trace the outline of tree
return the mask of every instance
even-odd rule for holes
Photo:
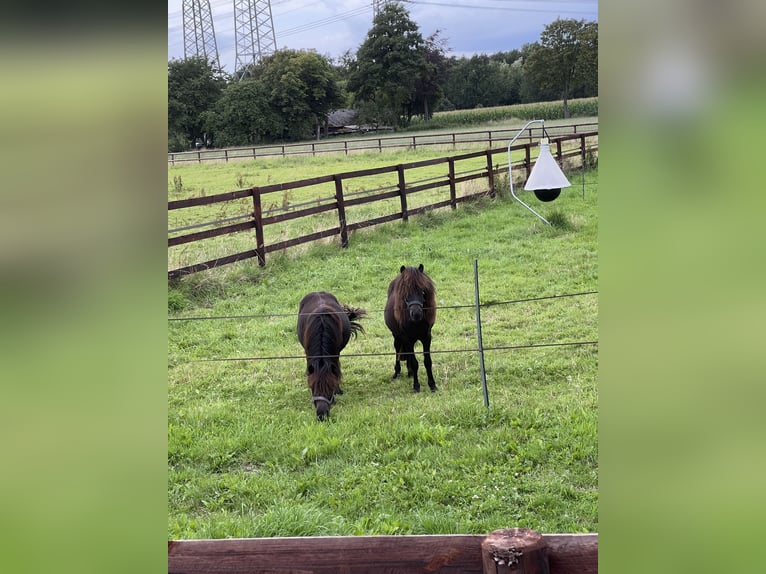
[[[520,101],[519,94],[520,72],[514,64],[507,61],[505,54],[511,53],[500,53],[490,56],[483,54],[475,55],[470,58],[461,58],[452,60],[445,84],[445,95],[457,109],[470,109],[480,106],[494,106],[514,104]]]
[[[564,117],[569,118],[568,100],[578,89],[582,90],[588,83],[593,81],[597,63],[598,44],[597,39],[597,24],[593,22],[587,23],[583,20],[565,19],[558,19],[545,27],[538,44],[533,45],[523,68],[528,80],[535,84],[540,92],[556,94],[564,103]]]
[[[268,138],[279,134],[281,127],[280,119],[273,113],[269,104],[267,89],[263,83],[246,79],[231,84],[225,89],[211,111],[204,113],[204,127],[212,136],[213,140],[217,146],[237,146],[254,145]]]
[[[281,127],[278,136],[283,139],[300,139],[309,135],[314,131],[318,139],[320,132],[320,124],[325,121],[329,113],[343,103],[342,95],[336,70],[328,59],[312,51],[281,50],[266,58],[258,65],[251,68],[248,73],[253,80],[259,82],[266,88],[271,112],[280,119]]]
[[[374,19],[373,26],[368,32],[365,40],[358,50],[350,74],[348,88],[354,95],[354,101],[358,105],[365,101],[368,108],[376,109],[380,115],[377,119],[384,122],[390,122],[396,130],[400,123],[410,116],[410,110],[417,97],[418,82],[427,69],[425,43],[416,23],[410,19],[408,11],[397,3],[387,3]]]
[[[420,108],[420,112],[424,120],[430,120],[434,109],[438,103],[444,96],[442,85],[446,76],[447,66],[446,50],[447,52],[446,40],[439,37],[440,32],[438,30],[424,41],[424,68],[416,83],[415,102]]]
[[[203,139],[204,130],[202,113],[211,108],[220,96],[227,83],[227,76],[210,61],[197,57],[178,60],[171,60],[168,64],[168,141],[169,151],[181,151],[192,146],[196,140]]]

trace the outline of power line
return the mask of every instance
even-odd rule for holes
[[[191,321],[214,320],[249,319],[257,319],[281,317],[298,317],[297,313],[271,313],[267,314],[230,315],[222,316],[200,316],[178,317],[168,317],[168,321]],[[577,293],[543,296],[504,301],[492,301],[482,304],[481,307],[486,307],[515,304],[528,302],[597,294],[599,291],[586,291]],[[436,310],[468,308],[474,308],[475,304],[465,305],[438,306]],[[384,309],[377,309],[373,310],[366,310],[366,314],[379,313],[384,312]],[[337,314],[346,314],[346,311],[334,312]],[[302,314],[303,315],[312,315],[312,313]],[[322,314],[332,314],[330,313],[319,313]]]
[[[584,341],[514,345],[491,347],[484,347],[482,351],[499,351],[539,348],[596,345],[599,344],[597,340]],[[187,363],[218,362],[249,361],[284,360],[290,360],[307,359],[306,355],[288,355],[286,356],[257,356],[196,359],[180,362]],[[311,359],[325,359],[338,358],[386,356],[397,355],[395,352],[387,352],[383,353],[345,353],[341,355],[311,355]],[[430,354],[475,353],[480,351],[477,349],[469,348],[467,349],[443,350],[431,350]],[[401,352],[397,356],[417,355],[418,352],[409,353]]]
[[[519,7],[486,6],[482,5],[453,4],[420,0],[404,0],[406,4],[419,5],[428,5],[452,8],[466,8],[474,10],[491,10],[511,12],[546,13],[564,13],[586,15],[592,15],[594,10],[577,10],[564,8],[560,9],[523,8]]]

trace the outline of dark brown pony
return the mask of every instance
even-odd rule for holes
[[[432,363],[430,353],[431,331],[436,319],[436,289],[432,281],[423,271],[424,267],[421,263],[417,268],[401,266],[399,275],[390,282],[388,289],[388,298],[384,313],[384,320],[393,335],[396,355],[393,379],[399,377],[401,370],[400,361],[406,360],[408,376],[413,376],[413,392],[420,392],[420,385],[418,379],[418,363],[414,351],[414,345],[418,340],[422,342],[424,359],[429,388],[434,393],[437,389],[432,372]]]
[[[335,401],[335,395],[344,393],[340,386],[342,376],[339,358],[340,352],[347,344],[351,336],[365,331],[359,321],[367,312],[363,309],[359,309],[340,304],[333,294],[326,292],[313,292],[306,295],[300,302],[297,326],[297,336],[306,354],[308,384],[312,392],[312,396],[318,419],[323,420],[329,415],[330,407]]]

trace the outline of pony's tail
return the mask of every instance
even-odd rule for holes
[[[344,304],[342,307],[347,314],[351,325],[351,334],[354,338],[360,333],[364,335],[365,331],[362,325],[359,321],[365,317],[367,313],[366,309],[358,308],[354,308]]]

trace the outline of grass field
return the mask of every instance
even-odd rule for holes
[[[490,409],[482,401],[474,311],[469,307],[474,301],[472,264],[478,258],[482,304],[482,326],[485,348],[591,341],[598,339],[598,295],[509,303],[521,299],[597,290],[597,171],[586,173],[584,198],[578,175],[555,203],[535,208],[562,221],[562,226],[550,229],[505,194],[495,198],[353,233],[347,250],[332,243],[272,256],[265,268],[245,263],[187,277],[168,286],[169,317],[246,315],[250,318],[168,322],[168,535],[171,539],[337,534],[484,533],[501,527],[522,526],[548,533],[598,531],[597,394],[597,344],[486,351]],[[298,302],[307,291],[322,289],[334,292],[342,302],[367,308],[366,333],[350,343],[341,359],[346,393],[337,400],[328,423],[317,422],[300,357],[302,350],[294,333]],[[423,264],[437,286],[440,310],[434,330],[433,361],[439,392],[412,394],[410,379],[393,380],[393,345],[382,319],[386,288],[401,264]]]

